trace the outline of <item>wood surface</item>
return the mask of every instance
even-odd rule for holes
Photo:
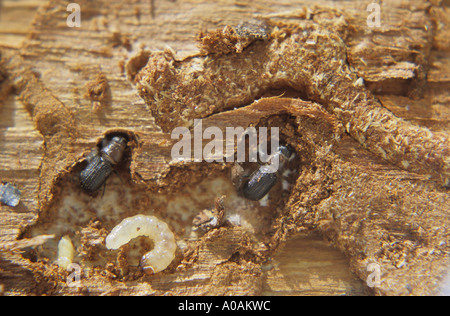
[[[278,101],[268,99],[207,117],[205,124],[225,127],[228,121],[244,124],[282,124],[282,133],[301,154],[298,171],[291,193],[281,199],[283,205],[274,204],[263,238],[238,227],[225,226],[212,231],[196,241],[188,240],[167,272],[148,277],[126,264],[125,249],[106,266],[89,265],[87,258],[101,246],[105,233],[135,208],[152,207],[158,215],[172,221],[178,237],[182,241],[184,220],[176,221],[167,208],[168,201],[193,204],[199,212],[217,197],[200,181],[214,177],[227,177],[228,165],[179,165],[170,163],[170,149],[174,141],[158,126],[136,87],[134,77],[145,65],[150,52],[173,50],[178,61],[199,53],[198,35],[259,16],[285,21],[310,20],[322,27],[335,27],[345,43],[347,61],[352,72],[363,80],[365,88],[396,116],[409,123],[448,136],[450,95],[450,3],[446,1],[391,1],[381,4],[381,27],[367,27],[368,2],[360,1],[182,1],[78,1],[81,8],[81,28],[67,27],[66,1],[2,1],[0,15],[0,180],[15,183],[22,191],[22,201],[16,208],[0,205],[0,293],[6,295],[227,295],[437,295],[448,269],[450,244],[448,187],[424,173],[406,170],[363,147],[333,112],[317,103],[302,99],[306,93],[299,91],[267,91],[265,97],[284,95]],[[59,212],[66,198],[79,195],[86,208],[101,203],[100,197],[86,197],[79,189],[75,176],[82,166],[82,160],[107,132],[126,132],[132,139],[128,162],[119,172],[122,181],[112,179],[106,188],[105,201],[123,186],[140,198],[139,202],[121,205],[126,211],[119,216],[99,215],[75,226],[74,237],[80,244],[80,262],[83,266],[82,287],[70,287],[67,282],[68,273],[36,255],[47,243],[54,248],[56,243],[38,235],[60,234],[56,222],[63,223],[65,217]],[[370,263],[379,265],[381,283],[371,289],[367,285]],[[199,195],[191,200],[178,197]],[[410,140],[421,145],[419,137]]]

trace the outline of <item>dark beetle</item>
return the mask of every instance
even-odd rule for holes
[[[113,166],[121,161],[125,149],[128,141],[123,137],[119,136],[115,136],[99,151],[98,149],[91,152],[86,158],[88,164],[84,170],[80,174],[80,185],[85,191],[91,193],[96,191],[102,186],[113,171]]]
[[[257,201],[264,197],[276,183],[280,174],[281,174],[289,158],[291,157],[292,153],[291,149],[287,146],[281,145],[275,153],[270,156],[268,163],[261,166],[255,171],[250,175],[250,180],[245,183],[242,188],[242,193],[245,198],[252,200]],[[270,172],[270,162],[277,156],[279,160],[278,171],[276,172]]]

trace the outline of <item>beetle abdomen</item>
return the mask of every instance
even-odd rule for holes
[[[267,164],[263,165],[250,176],[250,180],[245,183],[242,188],[242,193],[245,198],[257,201],[263,198],[271,189],[275,185],[287,162],[292,155],[292,150],[286,145],[280,145],[277,149],[270,157]],[[276,168],[275,173],[273,168]]]
[[[259,169],[252,175],[250,180],[246,183],[244,185],[242,189],[242,193],[245,198],[252,200],[257,201],[264,197],[277,182],[277,175],[274,173],[268,173],[263,171]]]
[[[80,174],[80,184],[83,189],[88,192],[93,192],[97,190],[104,184],[106,180],[113,171],[111,163],[99,156],[95,156],[87,166]]]

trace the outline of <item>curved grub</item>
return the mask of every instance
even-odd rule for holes
[[[153,250],[143,255],[140,265],[145,272],[150,274],[157,273],[165,269],[171,263],[175,256],[176,245],[174,235],[167,224],[163,221],[154,216],[136,215],[124,219],[121,223],[114,227],[110,234],[105,239],[107,249],[117,249],[126,244],[132,239],[141,236],[146,236],[153,240],[155,245]]]

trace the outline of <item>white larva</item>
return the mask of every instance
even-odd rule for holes
[[[146,236],[153,240],[154,248],[141,258],[140,265],[143,270],[148,273],[157,273],[165,269],[172,261],[175,258],[176,244],[174,235],[166,223],[153,216],[137,215],[125,219],[118,225],[114,227],[110,234],[106,237],[106,247],[109,249],[117,249],[126,244],[132,239],[141,236]]]
[[[70,237],[66,236],[63,236],[59,242],[58,245],[58,251],[57,264],[62,268],[67,269],[67,268],[72,262],[74,255],[74,248],[72,243]]]

